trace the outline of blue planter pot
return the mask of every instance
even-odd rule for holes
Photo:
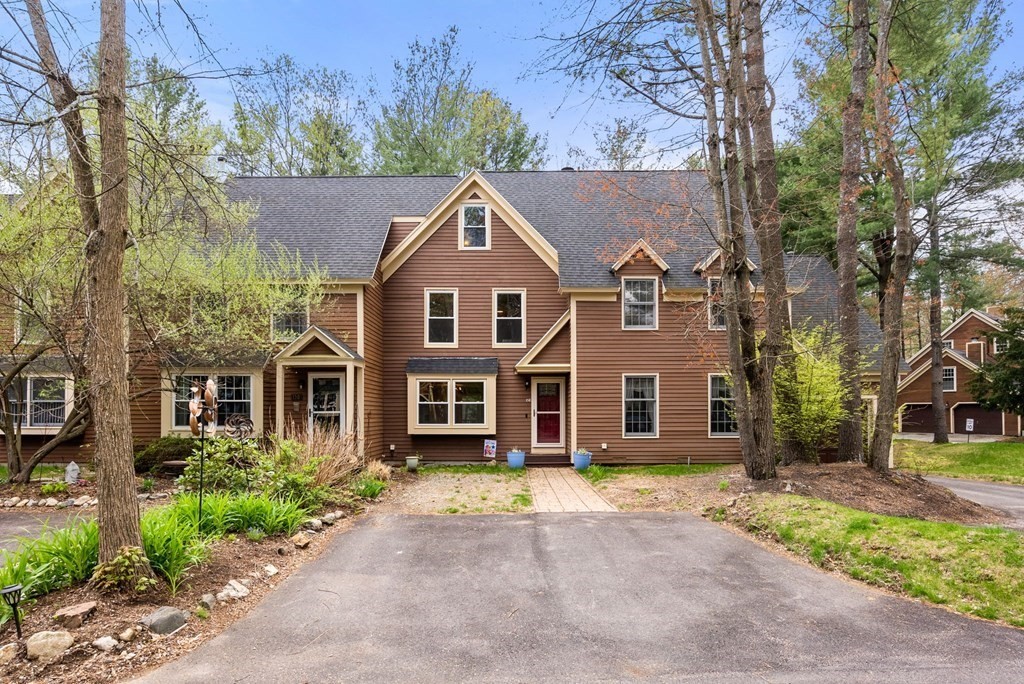
[[[574,452],[573,457],[573,467],[577,470],[584,470],[590,466],[592,454],[591,452]]]
[[[524,451],[507,451],[507,461],[509,468],[518,469],[524,468],[525,464],[525,457],[526,455]]]

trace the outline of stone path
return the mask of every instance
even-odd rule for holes
[[[616,508],[609,503],[585,480],[571,468],[534,468],[526,470],[533,498],[535,511],[539,513],[546,512],[617,512]]]

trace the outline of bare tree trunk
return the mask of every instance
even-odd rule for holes
[[[940,242],[939,225],[933,204],[929,217],[929,258],[931,262],[929,274],[929,339],[931,363],[930,375],[934,433],[933,443],[949,443],[943,382],[942,306],[940,259]]]
[[[128,150],[126,119],[126,78],[127,58],[125,29],[126,13],[124,0],[101,0],[100,23],[98,102],[101,158],[100,176],[103,193],[99,208],[99,229],[89,237],[86,249],[87,271],[87,326],[91,328],[85,359],[92,410],[96,416],[96,460],[100,538],[99,560],[103,564],[117,557],[122,547],[142,547],[139,510],[134,474],[129,399],[127,340],[124,319],[126,300],[123,279],[124,254],[127,243],[129,224]]]
[[[912,267],[916,243],[912,228],[910,202],[906,189],[905,178],[896,153],[888,88],[895,78],[889,63],[889,39],[893,16],[893,0],[880,0],[875,67],[875,89],[874,102],[877,128],[876,133],[879,158],[893,191],[894,207],[894,235],[890,276],[884,292],[884,303],[882,309],[883,331],[882,363],[875,431],[873,436],[869,464],[878,472],[888,472],[896,409],[903,301],[906,284]]]
[[[80,408],[77,403],[57,434],[50,439],[38,449],[25,461],[19,457],[19,462],[23,462],[18,471],[11,471],[10,482],[29,483],[33,470],[51,453],[62,444],[84,434],[89,422],[88,408]]]
[[[840,424],[838,438],[838,453],[840,460],[863,461],[861,352],[860,329],[860,310],[857,287],[858,255],[858,237],[857,232],[863,140],[863,119],[870,59],[868,44],[870,22],[867,0],[849,0],[853,28],[851,86],[843,111],[843,157],[840,182],[840,196],[837,233],[839,334],[841,339],[840,360],[844,385],[843,407],[846,417]]]
[[[741,165],[737,141],[737,125],[747,125],[737,121],[737,91],[730,81],[730,63],[726,60],[717,29],[717,20],[710,0],[698,0],[695,4],[696,29],[700,38],[704,78],[703,94],[708,127],[709,178],[716,201],[716,218],[723,255],[722,285],[726,312],[730,367],[741,448],[747,475],[754,480],[774,478],[776,453],[771,398],[771,383],[759,366],[757,357],[756,322],[752,301],[745,235],[745,216],[741,187]],[[726,12],[727,34],[738,37],[740,17]],[[723,114],[719,138],[718,96],[720,91]],[[741,48],[730,40],[730,47],[741,52]],[[724,161],[719,150],[724,151]]]

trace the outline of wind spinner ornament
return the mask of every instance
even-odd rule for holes
[[[205,454],[205,440],[207,428],[212,432],[216,431],[217,411],[217,403],[216,384],[212,378],[208,378],[204,387],[198,382],[193,382],[190,389],[191,397],[189,403],[189,419],[191,431],[194,436],[200,436],[201,447],[200,462],[199,501],[198,519],[201,525],[203,506]]]

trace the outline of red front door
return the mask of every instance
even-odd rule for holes
[[[533,383],[533,416],[534,420],[533,431],[533,446],[544,448],[564,447],[564,379],[560,378],[553,379],[535,379]]]

